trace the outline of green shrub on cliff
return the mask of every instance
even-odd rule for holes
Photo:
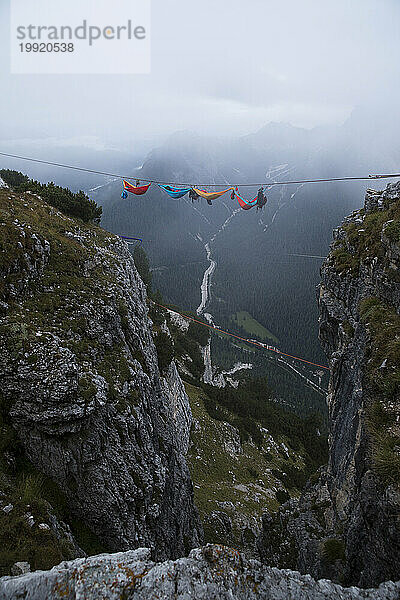
[[[0,176],[7,185],[14,188],[18,188],[18,186],[28,183],[30,181],[28,176],[23,174],[23,173],[12,170],[6,169],[2,169],[0,172]]]
[[[396,484],[400,483],[400,439],[399,437],[383,431],[378,432],[380,433],[375,433],[372,446],[373,450],[374,468],[384,482],[388,484],[392,483]]]
[[[149,261],[145,251],[139,246],[136,246],[133,252],[133,256],[136,268],[141,278],[147,289],[148,294],[151,295],[152,274],[151,273]]]
[[[385,233],[389,240],[394,243],[400,243],[400,221],[398,220],[393,220],[392,222],[388,223],[388,224],[385,228]]]
[[[333,563],[337,560],[345,560],[345,546],[343,541],[339,539],[335,538],[329,538],[324,541],[322,546],[321,553],[323,558],[329,563]]]
[[[357,258],[344,249],[337,249],[331,252],[335,262],[335,266],[336,270],[340,273],[347,272],[351,272],[352,274],[356,274],[358,269],[358,262]]]
[[[400,392],[400,317],[394,308],[382,302],[379,298],[370,297],[361,301],[359,307],[361,319],[367,327],[371,337],[371,343],[369,347],[369,375],[374,389],[387,400],[397,397]]]
[[[52,182],[46,184],[30,179],[25,175],[17,171],[5,170],[0,170],[0,176],[7,184],[19,192],[24,192],[29,191],[37,194],[49,204],[69,216],[79,218],[86,222],[100,223],[102,213],[102,209],[82,191],[75,193],[68,189],[56,185]]]
[[[173,344],[169,336],[165,332],[161,331],[155,336],[154,341],[156,348],[159,366],[161,372],[165,371],[170,364],[174,356]]]
[[[336,241],[332,255],[336,270],[340,273],[349,273],[353,275],[357,275],[361,261],[370,261],[376,257],[380,258],[384,258],[385,252],[382,236],[383,232],[392,243],[400,243],[400,208],[399,203],[385,201],[385,210],[375,210],[366,214],[364,211],[359,211],[359,216],[363,215],[363,219],[346,223],[342,226],[347,237]],[[392,273],[392,278],[396,278],[397,270]]]
[[[382,302],[379,298],[371,297],[362,300],[359,307],[362,322],[366,325],[371,339],[368,352],[368,376],[375,399],[367,409],[366,421],[371,440],[370,449],[373,468],[385,484],[400,483],[400,438],[398,434],[397,413],[396,409],[400,390],[400,317],[394,308]]]

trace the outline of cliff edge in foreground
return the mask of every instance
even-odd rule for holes
[[[103,555],[61,564],[50,571],[34,573],[12,578],[5,577],[0,580],[0,600],[8,600],[12,598],[22,598],[26,600],[59,599],[71,600],[84,599],[121,600],[147,600],[151,599],[168,600],[332,600],[397,600],[400,592],[400,583],[388,582],[373,590],[361,590],[354,587],[347,589],[326,580],[316,581],[308,575],[301,575],[297,572],[268,567],[255,560],[247,560],[237,551],[222,546],[208,545],[203,548],[192,550],[189,557],[161,563],[151,562],[149,549],[142,549],[111,555]]]

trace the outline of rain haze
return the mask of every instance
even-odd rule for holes
[[[159,600],[400,599],[400,0],[0,0],[0,599],[60,600],[61,598]]]
[[[8,43],[9,39],[9,1],[2,0],[0,11],[2,27],[0,129],[3,148],[11,148],[14,142],[32,140],[83,146],[151,149],[153,143],[176,131],[188,130],[209,136],[239,136],[255,131],[272,120],[306,128],[344,123],[355,107],[361,106],[385,114],[389,122],[395,115],[399,98],[400,6],[398,0],[363,0],[345,1],[295,0],[203,1],[199,3],[176,0],[152,0],[151,35],[152,68],[149,75],[10,75]]]

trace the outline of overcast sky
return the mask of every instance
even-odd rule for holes
[[[184,129],[210,134],[235,135],[252,132],[271,120],[309,127],[322,124],[343,122],[356,105],[370,104],[384,106],[388,99],[393,103],[399,99],[400,0],[176,0],[152,0],[152,69],[149,75],[108,76],[82,75],[10,75],[9,58],[9,0],[0,0],[1,45],[0,60],[0,139],[94,136],[115,144],[157,136]]]

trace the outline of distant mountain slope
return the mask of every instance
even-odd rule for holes
[[[201,359],[200,348],[207,344],[207,330],[153,304],[149,313],[153,321],[153,333],[159,357],[166,354],[165,348],[169,347],[185,385],[193,418],[188,456],[188,461],[194,487],[195,501],[200,513],[206,542],[223,544],[245,551],[247,556],[257,557],[256,542],[261,530],[261,517],[265,509],[276,511],[279,505],[290,497],[297,498],[308,477],[326,461],[326,438],[321,432],[321,421],[315,418],[299,419],[288,403],[284,406],[275,400],[271,389],[265,379],[256,379],[251,370],[241,378],[239,386],[222,389],[203,383],[204,364]],[[232,383],[238,385],[237,372],[227,379]]]
[[[318,283],[321,260],[292,254],[326,255],[332,230],[354,206],[362,185],[352,184],[275,186],[268,193],[268,203],[262,212],[240,210],[236,201],[232,201],[228,194],[209,206],[204,201],[192,204],[188,199],[173,200],[154,185],[145,196],[120,199],[120,183],[113,183],[92,193],[93,197],[104,206],[104,227],[114,232],[143,238],[154,272],[155,287],[160,288],[166,300],[187,310],[196,310],[201,300],[200,286],[208,264],[205,246],[209,244],[211,259],[217,263],[210,281],[209,297],[205,311],[211,313],[216,323],[228,329],[232,327],[231,315],[245,310],[279,339],[282,350],[319,362],[324,360],[317,338],[317,311],[315,301],[315,289]],[[238,139],[213,140],[186,133],[177,134],[149,154],[141,169],[131,172],[134,176],[187,183],[263,181],[267,182],[351,173],[351,164],[348,160],[348,151],[342,148],[342,140],[348,140],[341,129],[333,139],[332,131],[321,130],[309,131],[282,124],[269,124],[257,133]],[[239,188],[244,197],[255,197],[256,188]],[[360,166],[353,160],[353,169]],[[293,389],[298,385],[293,379]]]
[[[326,459],[325,438],[318,439],[316,424],[301,422],[291,413],[273,405],[266,392],[263,398],[258,398],[260,418],[253,414],[240,421],[234,409],[235,403],[228,409],[205,390],[185,383],[193,416],[191,443],[188,459],[194,487],[195,501],[200,513],[204,529],[205,542],[224,544],[245,552],[247,557],[259,557],[256,543],[261,527],[261,517],[265,510],[273,512],[290,497],[297,498],[309,474]],[[307,430],[309,436],[316,436],[315,455],[303,433]],[[262,404],[271,404],[270,417],[265,417]]]

